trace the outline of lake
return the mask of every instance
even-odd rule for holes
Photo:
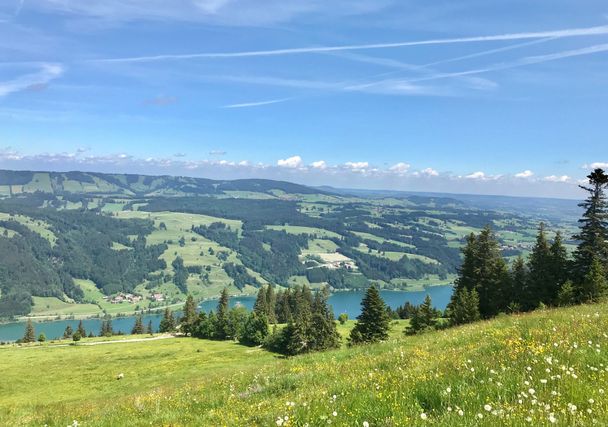
[[[384,290],[380,292],[383,299],[393,309],[403,304],[407,301],[416,305],[421,304],[427,293],[431,296],[434,306],[443,310],[449,302],[452,292],[452,286],[434,286],[422,291],[390,291]],[[328,298],[336,316],[345,312],[352,320],[360,314],[360,305],[364,292],[360,291],[336,292]],[[37,337],[43,331],[49,340],[61,337],[65,329],[69,324],[75,331],[80,320],[58,320],[60,321],[34,322]],[[0,341],[15,341],[23,336],[26,322],[15,322],[13,323],[0,324]],[[129,334],[136,320],[134,316],[112,318],[112,324],[114,331],[121,331]],[[241,305],[252,310],[256,296],[244,296],[242,297],[231,297],[230,306]],[[87,332],[92,331],[98,335],[101,325],[102,319],[85,319],[83,324]],[[163,313],[144,314],[144,326],[151,320],[155,330],[157,330]],[[199,308],[206,311],[215,310],[217,305],[217,300],[208,300],[200,303]]]

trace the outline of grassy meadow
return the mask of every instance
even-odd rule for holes
[[[344,426],[401,426],[422,425],[453,426],[573,426],[606,425],[608,421],[608,353],[608,303],[537,312],[515,316],[502,316],[493,320],[413,337],[402,336],[403,322],[393,326],[391,338],[384,343],[284,359],[260,349],[244,347],[234,343],[175,338],[154,341],[88,346],[0,347],[0,367],[3,377],[0,387],[0,424],[66,426],[76,421],[82,426],[194,425],[215,426],[317,426],[330,424]],[[352,326],[353,321],[339,328],[344,336]],[[118,373],[124,373],[124,379],[116,380]]]

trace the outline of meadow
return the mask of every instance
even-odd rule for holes
[[[402,336],[404,323],[393,325],[390,339],[384,343],[301,356],[285,359],[257,348],[244,347],[233,343],[177,338],[156,341],[88,346],[0,347],[0,367],[4,376],[0,386],[0,424],[65,426],[74,424],[99,426],[138,425],[253,425],[302,426],[306,425],[375,426],[435,425],[442,426],[525,426],[572,426],[605,425],[608,421],[608,356],[605,349],[608,344],[608,303],[534,312],[530,314],[506,316],[457,328],[410,337]],[[339,328],[344,336],[352,326],[352,321]],[[124,379],[115,379],[124,372]]]

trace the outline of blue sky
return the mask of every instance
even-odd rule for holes
[[[133,172],[227,178],[258,177],[289,180],[313,185],[470,193],[578,197],[578,184],[593,166],[608,167],[608,3],[594,0],[464,0],[460,1],[394,0],[171,0],[3,0],[0,4],[0,168]]]

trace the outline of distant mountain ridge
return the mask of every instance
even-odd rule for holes
[[[66,172],[23,171],[0,170],[0,196],[11,196],[19,194],[39,192],[53,194],[98,194],[106,196],[132,196],[205,195],[220,195],[229,192],[255,192],[276,195],[281,192],[292,194],[328,194],[328,192],[289,182],[259,179],[215,180],[203,178],[143,175],[135,174],[115,174],[73,171]]]

